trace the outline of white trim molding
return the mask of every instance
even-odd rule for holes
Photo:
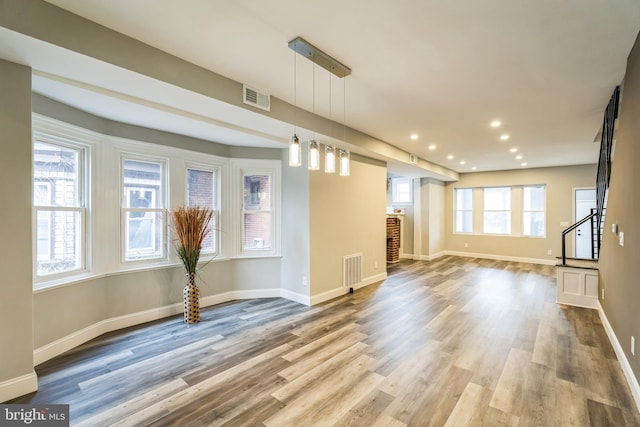
[[[343,286],[315,295],[310,298],[310,306],[316,305],[343,295],[349,293],[349,287],[344,287]],[[372,276],[368,277],[358,284],[353,286],[354,290],[362,288],[372,284],[380,282],[386,280],[387,276],[386,272]]]
[[[34,370],[31,373],[4,381],[0,383],[0,403],[2,403],[12,399],[38,390],[38,379]]]
[[[614,332],[602,307],[600,301],[598,301],[597,308],[603,325],[609,339],[613,347],[633,396],[637,408],[640,412],[640,384],[635,376],[624,351]]]
[[[290,290],[284,289],[280,289],[280,297],[308,306],[312,305],[311,304],[311,300],[310,296],[298,293]]]
[[[413,260],[420,261],[431,261],[439,258],[443,256],[448,255],[443,251],[437,253],[429,255],[415,255],[413,256]]]
[[[556,260],[531,258],[488,254],[456,251],[450,251],[448,250],[443,252],[446,255],[476,258],[506,261],[534,264],[549,265],[556,265]]]

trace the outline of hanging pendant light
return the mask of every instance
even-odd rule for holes
[[[331,145],[325,145],[325,164],[324,173],[336,173],[336,164],[335,147]]]
[[[340,150],[340,176],[350,176],[350,152],[347,150]],[[346,144],[346,84],[343,78],[343,140]]]
[[[298,138],[295,133],[290,139],[289,144],[289,166],[294,167],[300,167],[302,163],[301,164],[302,154],[302,148]]]
[[[309,143],[308,156],[308,170],[315,171],[320,169],[320,154],[318,144],[313,138]]]
[[[291,137],[289,143],[289,167],[300,167],[302,163],[302,148],[299,140],[296,133],[296,126],[297,104],[297,55],[294,54],[294,133]]]
[[[341,150],[340,153],[340,176],[349,176],[350,174],[350,152],[347,150]]]

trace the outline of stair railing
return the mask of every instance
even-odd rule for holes
[[[566,265],[566,235],[581,225],[588,221],[591,221],[593,217],[597,217],[597,212],[594,212],[562,231],[562,265]]]

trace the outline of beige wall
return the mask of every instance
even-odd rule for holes
[[[0,144],[2,151],[0,158],[0,194],[4,208],[2,212],[0,224],[0,234],[2,241],[0,248],[0,330],[0,401],[16,396],[6,395],[2,383],[33,373],[32,291],[31,194],[31,105],[30,101],[31,85],[31,68],[0,60]],[[23,392],[34,391],[34,387]],[[29,386],[35,387],[35,382]]]
[[[541,260],[552,262],[554,258],[561,255],[561,232],[565,227],[560,225],[561,220],[573,223],[573,188],[595,187],[596,165],[576,166],[515,170],[482,173],[462,174],[459,181],[446,184],[445,201],[445,232],[446,250],[455,252]],[[453,196],[455,188],[467,188],[492,186],[533,185],[542,184],[546,185],[547,216],[547,233],[545,238],[516,237],[506,236],[487,236],[476,234],[458,234],[453,232],[454,204]],[[567,238],[567,253],[572,254],[572,239]],[[547,254],[548,249],[552,249],[552,255]],[[474,231],[482,228],[474,225]],[[477,206],[476,199],[473,206]]]
[[[640,122],[638,118],[640,114],[640,36],[629,57],[624,83],[612,169],[599,267],[600,287],[606,290],[605,298],[600,301],[608,319],[636,377],[640,379],[640,341],[636,345],[636,356],[632,355],[630,351],[631,335],[640,340],[640,318],[638,309],[640,302],[640,194],[639,188],[640,178]],[[624,247],[618,245],[618,236],[611,231],[612,224],[618,224],[619,231],[624,232]]]
[[[282,163],[283,167],[282,176],[282,251],[283,256],[281,269],[282,281],[282,288],[308,298],[310,294],[308,283],[310,275],[310,240],[309,232],[310,228],[309,215],[309,170],[304,167],[288,167],[288,150],[282,150]],[[307,279],[306,286],[303,282],[303,277]]]
[[[342,287],[342,268],[343,256],[363,252],[363,279],[386,272],[386,229],[385,225],[386,187],[386,166],[378,162],[352,159],[350,177],[342,177],[337,174],[326,174],[320,171],[310,173],[309,211],[311,251],[310,249],[311,297]]]

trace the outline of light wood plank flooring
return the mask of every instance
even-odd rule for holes
[[[178,316],[104,335],[38,367],[40,391],[13,402],[70,403],[72,424],[86,426],[393,426],[640,426],[638,413],[620,367],[596,311],[555,305],[555,267],[445,256],[433,262],[403,262],[390,268],[389,280],[311,308],[282,299],[251,300],[228,303],[203,310],[202,323],[187,329]]]

